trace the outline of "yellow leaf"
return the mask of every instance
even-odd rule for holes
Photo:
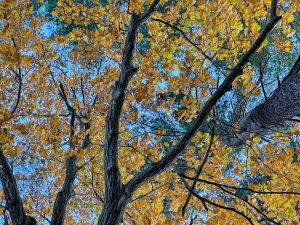
[[[254,142],[257,143],[261,141],[261,137],[257,136],[256,135],[253,139]]]

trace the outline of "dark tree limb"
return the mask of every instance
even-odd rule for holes
[[[152,15],[156,8],[159,3],[160,0],[154,0],[150,7],[139,17],[139,24],[141,24],[145,22],[147,20],[148,20],[151,15]]]
[[[300,114],[300,92],[299,88],[300,82],[300,57],[299,57],[290,71],[282,83],[278,83],[278,87],[268,99],[268,100],[258,105],[247,113],[240,121],[240,127],[238,137],[239,138],[233,137],[224,144],[235,147],[239,147],[245,143],[246,141],[251,139],[251,133],[254,133],[260,136],[262,136],[274,127],[279,125],[285,121],[289,120],[296,116]]]
[[[210,142],[208,148],[206,152],[203,160],[196,173],[195,178],[199,178],[200,175],[203,169],[205,164],[206,164],[209,154],[210,153],[213,142],[213,140],[215,133],[214,128],[213,126],[211,133]],[[186,209],[186,208],[188,205],[189,201],[191,197],[191,192],[189,192],[186,200],[182,208],[182,216],[184,216]],[[192,185],[191,190],[194,190],[197,182],[195,179]],[[203,204],[204,206],[206,205],[204,204]],[[207,208],[206,209],[207,211]]]
[[[66,159],[66,177],[63,186],[62,190],[57,194],[54,205],[53,210],[51,221],[50,225],[63,225],[64,223],[64,219],[66,211],[67,204],[71,197],[73,192],[73,186],[77,171],[76,162],[76,156],[72,156]]]
[[[254,225],[251,218],[246,215],[242,212],[232,207],[228,207],[223,205],[218,204],[207,199],[203,197],[202,197],[193,191],[191,189],[188,185],[184,179],[182,179],[183,182],[185,186],[188,190],[194,196],[202,202],[208,203],[209,204],[215,207],[227,210],[235,213],[238,214],[243,217],[252,225]]]
[[[204,52],[198,45],[199,44],[194,43],[186,34],[183,30],[174,25],[173,25],[168,22],[164,21],[160,19],[154,18],[151,19],[154,21],[155,21],[159,22],[163,24],[180,33],[187,42],[188,42],[195,48],[208,60],[224,75],[225,75],[221,68],[213,59],[213,57],[211,57]]]
[[[143,23],[151,16],[159,2],[159,0],[154,0],[150,7],[141,15],[134,13],[131,14],[131,20],[128,29],[122,56],[120,76],[116,83],[112,94],[112,98],[110,104],[106,118],[106,130],[104,146],[104,165],[105,187],[104,205],[97,225],[118,224],[121,220],[124,209],[131,196],[124,188],[124,186],[121,182],[121,177],[118,165],[118,140],[120,116],[125,99],[125,93],[128,85],[131,79],[138,69],[133,66],[133,56],[139,27]]]
[[[18,64],[18,71],[17,71],[12,68],[11,69],[11,70],[15,75],[17,79],[18,85],[17,99],[15,105],[12,110],[11,112],[10,119],[16,111],[20,102],[22,89],[22,71],[20,62],[20,58],[18,56],[17,60]],[[17,52],[18,50],[18,48],[15,40],[13,36],[11,36],[11,37],[13,44],[13,45]]]
[[[76,176],[78,169],[76,165],[76,158],[73,154],[72,156],[67,158],[65,163],[66,167],[66,175],[62,190],[61,191],[57,193],[53,209],[51,220],[51,225],[63,225],[64,223],[65,216],[67,204],[71,197],[73,192],[73,186]],[[69,104],[67,99],[62,85],[61,84],[62,99],[63,97],[68,108],[70,107],[69,112],[70,110],[70,135],[69,142],[70,150],[74,150],[76,148],[75,147],[72,140],[75,132],[74,130],[75,122],[75,110]]]
[[[82,102],[84,105],[85,103],[85,96],[84,89],[83,78],[81,77],[80,81],[82,82],[80,84],[81,88],[82,99],[83,97]]]
[[[217,186],[219,187],[223,187],[235,190],[247,191],[252,193],[263,194],[278,194],[283,195],[281,194],[294,195],[300,195],[300,192],[296,192],[274,191],[257,191],[252,189],[246,188],[237,187],[223,184],[218,183],[209,181],[203,179],[195,178],[190,177],[183,174],[180,174],[180,176],[186,179],[187,179],[204,183],[211,185]]]
[[[86,132],[90,129],[91,123],[89,122],[83,122],[83,120],[81,119],[86,118],[79,115],[78,114],[73,106],[69,103],[64,87],[62,83],[59,84],[60,87],[59,94],[61,97],[63,101],[64,101],[68,111],[72,118],[77,119],[81,125],[83,124],[85,132]],[[81,147],[84,149],[90,146],[91,142],[90,135],[91,134],[87,133],[82,143]],[[82,79],[81,80],[82,94],[84,99],[84,93]],[[73,122],[74,124],[74,121]]]
[[[112,98],[106,119],[106,131],[104,147],[104,165],[105,187],[105,203],[98,223],[99,225],[110,224],[117,224],[121,219],[120,211],[124,210],[117,207],[119,203],[122,193],[122,188],[121,177],[118,166],[118,144],[119,124],[122,108],[125,98],[125,92],[131,78],[137,70],[132,64],[133,51],[134,51],[136,39],[138,31],[139,22],[139,16],[136,14],[132,14],[131,21],[128,29],[128,33],[123,53],[122,62],[121,74],[117,82],[112,95]]]
[[[226,188],[219,187],[220,189],[226,193],[231,195],[241,200],[247,204],[251,207],[258,213],[262,215],[264,217],[269,221],[273,223],[274,224],[281,224],[279,223],[278,223],[271,218],[267,216],[264,212],[259,209],[254,205],[250,202],[236,194],[232,192],[225,189]]]
[[[259,67],[260,77],[259,77],[261,85],[265,100],[266,102],[268,100],[266,92],[264,87],[263,78],[263,67],[261,63],[260,63]]]
[[[226,189],[226,188],[235,190],[242,190],[248,192],[263,194],[287,194],[283,192],[261,192],[255,191],[251,189],[245,188],[240,188],[232,186],[220,184],[218,183],[206,181],[207,180],[197,179],[191,178],[182,174],[180,174],[180,176],[186,179],[192,180],[208,184],[212,185],[217,187],[226,193],[231,195],[241,200],[252,207],[254,210],[266,218],[266,219],[274,224],[279,224],[272,219],[268,217],[265,213],[260,210],[254,205],[238,195]],[[292,193],[297,195],[300,193]],[[287,193],[290,194],[292,194],[291,193]]]
[[[26,215],[20,195],[16,181],[8,162],[2,151],[1,146],[0,147],[0,177],[3,189],[6,202],[6,206],[5,207],[8,212],[9,212],[13,225],[35,225],[37,224],[36,219],[30,216]]]
[[[160,173],[168,167],[185,149],[188,144],[192,138],[196,133],[211,110],[222,96],[231,89],[232,83],[239,75],[241,75],[244,67],[251,57],[257,50],[259,48],[270,32],[281,18],[280,16],[275,16],[270,19],[264,28],[259,36],[248,51],[242,56],[238,63],[228,75],[220,86],[205,104],[195,120],[192,125],[174,148],[166,155],[162,159],[152,166],[138,173],[133,179],[129,181],[127,185],[129,193],[132,193],[139,187],[149,179],[155,176]],[[276,7],[274,5],[276,1],[272,1],[272,8]]]

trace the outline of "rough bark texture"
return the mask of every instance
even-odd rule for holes
[[[76,156],[72,156],[66,159],[66,176],[62,190],[57,194],[56,199],[54,205],[51,221],[51,225],[63,225],[64,223],[64,219],[66,211],[67,204],[72,194],[73,190],[73,186],[76,175],[77,170],[76,163]]]
[[[269,99],[263,103],[257,106],[245,115],[245,117],[241,120],[239,134],[235,137],[231,138],[226,144],[236,147],[243,145],[246,141],[250,139],[250,134],[253,133],[259,135],[263,135],[270,127],[275,126],[300,114],[300,56],[289,73],[284,79],[281,85],[277,88]]]
[[[276,0],[272,0],[272,11],[270,20],[258,38],[227,77],[219,88],[207,102],[199,114],[191,127],[182,138],[177,145],[177,146],[158,162],[137,174],[134,178],[125,185],[122,184],[117,162],[118,152],[118,143],[119,121],[126,90],[128,84],[131,78],[137,69],[132,66],[132,60],[138,28],[140,24],[146,21],[150,16],[159,2],[159,0],[155,0],[146,12],[141,15],[132,14],[131,22],[129,26],[122,59],[122,69],[120,77],[116,83],[106,120],[106,135],[104,149],[105,194],[105,200],[102,212],[97,225],[114,225],[119,223],[123,214],[125,206],[129,201],[134,191],[149,179],[159,174],[169,166],[185,148],[200,127],[202,123],[212,108],[216,103],[227,91],[231,89],[232,82],[242,73],[242,69],[251,57],[261,45],[275,25],[281,18],[276,16]]]
[[[139,26],[147,20],[154,11],[160,0],[155,0],[146,12],[140,15],[133,13],[131,17],[131,21],[129,25],[122,57],[121,72],[120,76],[113,91],[112,98],[106,119],[106,134],[104,146],[104,163],[105,185],[105,194],[104,205],[97,225],[117,224],[120,222],[124,209],[131,196],[131,193],[126,192],[126,188],[121,181],[121,177],[118,166],[118,144],[119,122],[123,104],[125,99],[125,93],[130,80],[137,71],[137,68],[134,68],[132,62],[138,30]]]
[[[270,21],[268,22],[260,35],[249,50],[245,53],[238,63],[216,91],[209,99],[206,103],[189,129],[174,148],[172,151],[171,151],[158,162],[152,166],[145,170],[137,174],[127,185],[130,193],[134,192],[136,189],[149,179],[160,173],[168,167],[185,149],[185,148],[192,138],[196,133],[211,110],[222,96],[231,89],[232,83],[238,76],[242,74],[242,70],[251,57],[257,50],[261,45],[266,38],[269,33],[281,18],[278,16],[270,17]],[[272,1],[272,9],[274,8],[273,6],[276,5],[276,1]]]
[[[119,205],[122,192],[121,176],[118,167],[118,144],[119,122],[121,112],[125,96],[125,91],[132,76],[135,70],[132,65],[132,59],[138,28],[138,16],[133,13],[128,30],[128,33],[123,54],[121,75],[119,79],[116,83],[116,87],[113,93],[107,117],[106,118],[106,135],[104,149],[105,184],[105,203],[101,215],[101,217],[98,224],[118,224],[121,218],[119,213],[123,211],[122,206],[124,204]]]
[[[37,224],[35,219],[33,217],[26,215],[25,211],[24,210],[22,200],[21,200],[19,192],[16,181],[13,175],[11,168],[8,163],[7,160],[2,151],[2,149],[0,149],[0,177],[2,185],[4,192],[6,203],[6,208],[8,211],[10,215],[13,225],[33,225]]]

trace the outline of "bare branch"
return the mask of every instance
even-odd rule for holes
[[[17,109],[18,106],[20,101],[22,88],[22,71],[20,62],[20,58],[18,56],[17,60],[18,64],[18,72],[16,71],[12,68],[11,67],[12,72],[16,75],[18,84],[18,87],[17,100],[13,109],[12,110],[10,118],[11,118]],[[17,52],[18,50],[18,48],[15,40],[13,36],[11,36],[12,41],[15,49],[16,49]]]
[[[270,13],[271,17],[271,20],[276,18],[277,16],[276,9],[277,11],[277,0],[272,0]]]
[[[226,188],[218,187],[222,190],[226,193],[227,193],[241,200],[252,207],[254,210],[266,218],[266,219],[275,224],[280,224],[276,222],[272,219],[268,217],[265,213],[260,210],[254,205],[248,201],[236,194],[225,189]]]
[[[83,97],[82,101],[84,105],[85,103],[85,99],[84,88],[83,79],[81,76],[80,82],[81,81],[80,85],[81,87],[82,99]]]

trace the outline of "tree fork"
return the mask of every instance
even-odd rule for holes
[[[131,196],[132,192],[128,192],[126,187],[122,184],[118,164],[118,140],[120,116],[125,98],[125,93],[130,80],[137,71],[137,69],[133,65],[133,56],[139,27],[151,16],[159,2],[159,0],[154,0],[150,7],[142,14],[139,15],[135,13],[131,14],[131,21],[128,28],[125,44],[123,51],[120,76],[116,83],[112,96],[106,119],[106,133],[104,147],[104,165],[105,187],[105,192],[104,205],[97,225],[109,225],[118,224],[121,220],[125,207]]]

